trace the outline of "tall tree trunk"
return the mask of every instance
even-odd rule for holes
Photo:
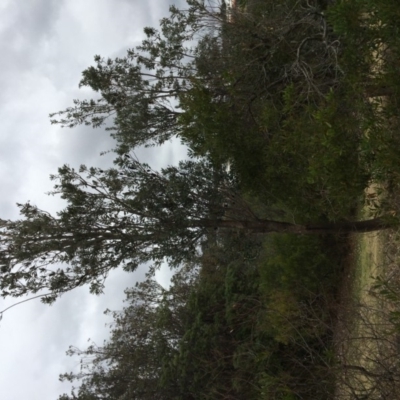
[[[376,218],[371,220],[330,223],[318,223],[302,225],[276,221],[266,220],[251,221],[245,220],[231,220],[207,221],[210,227],[227,228],[244,230],[248,230],[254,233],[282,233],[305,234],[339,233],[340,232],[346,233],[351,232],[361,233],[381,230],[393,227],[393,223],[389,220],[384,218]]]

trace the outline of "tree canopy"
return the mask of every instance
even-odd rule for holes
[[[35,293],[45,288],[51,292],[47,300],[51,301],[59,294],[89,282],[93,293],[101,292],[104,280],[110,270],[121,266],[131,272],[141,263],[152,262],[158,265],[166,259],[173,267],[195,255],[198,247],[212,230],[227,222],[220,220],[234,194],[228,173],[222,170],[218,171],[206,162],[183,161],[179,167],[169,167],[158,173],[126,154],[120,161],[122,168],[105,170],[81,167],[79,173],[69,166],[60,167],[58,175],[52,177],[56,182],[52,195],[59,194],[68,204],[56,217],[28,203],[19,205],[23,219],[16,221],[1,221],[1,287],[3,296],[20,296],[27,293]],[[59,268],[64,263],[68,266]]]
[[[390,36],[390,25],[378,25],[377,20],[390,14],[372,3],[359,1],[350,6],[340,2],[331,5],[329,1],[239,1],[231,8],[223,1],[190,0],[182,11],[172,6],[170,16],[160,21],[160,29],[145,28],[146,38],[141,45],[128,51],[126,56],[114,60],[95,56],[95,65],[85,69],[80,85],[89,87],[100,95],[94,100],[75,101],[74,106],[52,115],[52,122],[72,127],[83,123],[99,128],[108,119],[108,128],[115,139],[117,153],[122,154],[140,145],[150,146],[161,144],[173,137],[177,137],[188,146],[191,155],[207,157],[215,164],[229,163],[238,176],[241,188],[255,193],[266,202],[280,203],[283,207],[298,211],[295,219],[324,217],[331,221],[346,220],[359,201],[359,196],[371,180],[382,174],[394,176],[393,166],[383,159],[397,145],[395,133],[397,121],[394,117],[397,101],[394,62],[383,63],[379,72],[372,68],[374,54],[383,59],[394,60],[398,46]],[[390,93],[393,100],[393,107],[380,108],[378,96]],[[390,51],[380,45],[383,39],[391,42]]]
[[[54,216],[28,203],[19,205],[23,219],[15,221],[1,220],[0,285],[2,296],[19,296],[47,289],[49,294],[42,299],[47,302],[52,302],[61,294],[81,285],[90,284],[90,291],[97,294],[103,290],[103,283],[111,269],[121,267],[127,271],[134,271],[139,264],[152,263],[157,267],[165,260],[172,268],[195,258],[201,246],[209,241],[217,240],[219,230],[245,231],[251,234],[262,234],[276,232],[302,234],[315,234],[337,232],[369,231],[389,227],[391,222],[381,218],[356,222],[318,223],[304,225],[271,219],[259,218],[237,190],[234,177],[225,168],[215,169],[208,160],[180,162],[179,167],[167,167],[158,173],[127,154],[119,159],[120,168],[105,170],[81,166],[79,173],[67,165],[59,169],[59,174],[51,177],[56,182],[52,195],[59,194],[68,204]]]
[[[265,141],[274,131],[272,124],[267,130],[259,115],[260,107],[265,107],[266,103],[278,110],[283,108],[282,93],[286,87],[294,87],[298,104],[314,102],[324,97],[331,88],[337,87],[343,74],[338,61],[340,42],[334,32],[330,28],[321,7],[309,5],[300,7],[297,1],[282,2],[278,4],[251,1],[243,7],[239,1],[235,7],[228,7],[224,1],[207,2],[196,0],[187,0],[187,8],[180,10],[172,5],[170,17],[160,20],[160,30],[145,28],[146,39],[135,49],[130,49],[125,57],[113,60],[95,56],[95,64],[84,71],[80,86],[87,86],[101,94],[98,100],[75,101],[75,106],[51,115],[52,122],[71,127],[84,123],[96,127],[102,126],[107,118],[112,117],[111,131],[118,143],[118,148],[126,150],[141,144],[149,145],[160,144],[177,135],[197,153],[215,152],[213,136],[220,143],[226,143],[227,136],[221,135],[220,128],[230,120],[229,114],[239,114],[241,123],[247,124]],[[231,122],[234,132],[228,130],[226,134],[234,140],[238,130]],[[219,108],[228,115],[218,122]],[[207,105],[214,107],[215,111],[202,108]]]

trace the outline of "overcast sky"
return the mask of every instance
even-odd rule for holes
[[[113,58],[124,53],[126,49],[139,44],[144,26],[158,26],[158,20],[168,14],[169,4],[182,4],[183,0],[0,0],[0,188],[0,218],[11,220],[19,216],[15,203],[28,201],[54,213],[61,205],[56,198],[44,195],[53,188],[48,175],[56,172],[58,167],[66,163],[76,167],[83,163],[92,166],[106,166],[111,164],[113,156],[100,157],[100,152],[115,147],[105,130],[92,130],[81,127],[71,130],[50,125],[48,114],[72,106],[72,99],[90,97],[90,92],[79,90],[78,85],[83,70],[93,63],[93,56],[97,54]],[[99,345],[107,338],[109,329],[104,325],[112,321],[102,313],[106,308],[121,309],[125,288],[143,277],[143,271],[128,274],[115,270],[109,277],[104,295],[97,297],[90,295],[85,287],[65,295],[50,307],[35,301],[28,302],[5,313],[0,325],[0,400],[56,400],[61,393],[70,392],[70,385],[58,382],[58,374],[78,370],[78,360],[67,357],[65,352],[70,344],[85,349],[89,337]],[[185,156],[185,149],[175,142],[167,146],[147,152],[139,152],[139,158],[157,167],[172,163]],[[0,300],[0,311],[16,301]],[[169,272],[159,273],[159,279],[166,282]]]

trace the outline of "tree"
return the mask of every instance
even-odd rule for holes
[[[147,164],[142,164],[128,156],[123,157],[121,169],[101,170],[82,166],[80,172],[86,174],[85,178],[67,165],[59,169],[59,175],[52,177],[57,182],[53,194],[58,193],[69,205],[55,217],[29,203],[19,206],[24,219],[16,221],[1,221],[1,253],[2,295],[19,296],[29,292],[35,293],[44,288],[48,288],[54,296],[72,288],[90,282],[93,293],[100,293],[108,270],[121,266],[127,270],[134,270],[138,264],[152,261],[159,265],[166,257],[172,266],[192,257],[196,252],[196,247],[204,238],[207,231],[219,226],[218,218],[223,215],[224,209],[222,179],[227,177],[226,173],[219,173],[206,163],[185,162],[179,168],[169,167],[159,173],[153,172]],[[67,262],[68,267],[51,270],[50,265]]]
[[[78,124],[100,126],[109,118],[109,129],[117,142],[116,150],[120,155],[139,145],[158,145],[176,136],[189,147],[190,154],[210,158],[215,164],[230,163],[239,177],[242,189],[260,193],[262,188],[268,186],[268,197],[292,211],[299,210],[296,220],[301,215],[323,216],[332,221],[344,220],[357,205],[358,199],[374,174],[371,161],[387,154],[381,143],[369,143],[382,136],[382,118],[376,118],[376,111],[367,99],[370,93],[379,89],[379,80],[365,84],[366,71],[362,71],[363,80],[355,82],[342,56],[347,44],[342,35],[337,34],[331,21],[340,20],[326,13],[326,1],[309,2],[289,1],[258,1],[238,2],[236,7],[230,8],[222,1],[189,0],[185,10],[172,7],[170,16],[160,21],[160,30],[145,28],[146,37],[141,46],[129,50],[126,56],[112,60],[96,56],[95,65],[84,70],[80,85],[92,88],[100,97],[95,100],[76,101],[74,106],[52,115],[53,122],[72,127]],[[370,133],[368,140],[364,134],[367,129]],[[397,147],[385,145],[385,150]]]
[[[28,203],[19,205],[23,219],[14,221],[1,220],[0,285],[2,296],[20,296],[46,289],[50,292],[43,300],[50,303],[63,293],[81,285],[89,283],[91,292],[100,293],[108,273],[112,269],[120,267],[128,271],[134,271],[139,264],[152,262],[156,266],[167,260],[172,268],[195,257],[199,250],[199,246],[219,230],[237,230],[255,234],[278,232],[301,234],[316,234],[336,232],[363,232],[390,227],[392,223],[384,218],[355,222],[321,223],[302,225],[276,220],[261,219],[254,214],[251,208],[236,189],[234,178],[226,169],[216,169],[207,161],[188,161],[180,163],[179,168],[169,167],[158,173],[127,154],[119,159],[120,167],[104,171],[100,169],[81,167],[80,174],[67,165],[59,169],[59,174],[51,178],[56,181],[52,194],[60,194],[68,205],[54,216]]]
[[[246,6],[228,7],[224,0],[208,2],[200,0],[188,0],[186,9],[180,10],[172,5],[170,17],[160,20],[160,32],[153,28],[145,28],[146,39],[135,49],[130,49],[125,57],[112,60],[95,56],[96,65],[85,69],[80,85],[89,87],[100,94],[100,98],[96,100],[75,101],[75,106],[51,115],[52,122],[71,127],[81,124],[87,124],[96,127],[103,125],[107,118],[114,117],[110,130],[118,142],[119,149],[125,151],[142,144],[149,145],[161,144],[172,137],[177,136],[189,143],[198,152],[214,151],[211,144],[206,148],[199,146],[205,128],[202,119],[188,109],[187,103],[206,91],[208,106],[225,104],[232,114],[239,114],[249,129],[249,123],[255,135],[265,139],[273,132],[262,127],[264,122],[259,117],[260,108],[268,101],[272,107],[282,108],[282,91],[288,86],[295,85],[298,102],[315,102],[339,84],[342,73],[337,59],[341,43],[331,30],[320,6],[301,6],[299,2],[264,2],[250,1]],[[206,135],[216,135],[214,126]]]
[[[179,96],[184,93],[196,82],[203,78],[198,75],[195,61],[197,49],[193,45],[205,32],[215,30],[217,23],[222,17],[220,11],[216,12],[214,7],[208,8],[204,2],[196,0],[188,0],[188,9],[181,11],[174,6],[170,6],[171,16],[160,21],[161,31],[148,27],[144,29],[147,38],[135,49],[128,50],[126,57],[113,60],[95,56],[95,65],[84,70],[80,86],[87,86],[100,94],[100,98],[95,100],[74,100],[74,106],[50,115],[52,122],[71,127],[81,124],[91,125],[95,127],[102,126],[109,117],[115,117],[114,122],[110,129],[117,140],[120,148],[125,151],[142,144],[149,145],[161,144],[173,137],[180,135],[181,128],[178,118],[181,113],[179,109]]]
[[[134,287],[126,289],[126,305],[122,311],[105,311],[113,317],[111,336],[101,347],[93,343],[84,351],[70,345],[67,355],[81,357],[79,373],[65,373],[60,376],[61,380],[76,381],[82,381],[78,389],[73,391],[71,396],[63,395],[60,399],[122,399],[168,399],[175,398],[174,387],[176,383],[171,381],[163,385],[161,381],[163,372],[163,363],[167,363],[178,350],[178,345],[183,336],[187,316],[186,305],[187,299],[196,286],[197,282],[196,265],[189,264],[183,267],[173,276],[170,289],[165,289],[153,279],[148,278]]]
[[[284,280],[292,285],[286,303],[282,304],[282,287],[275,278],[271,284],[275,291],[264,290],[272,276],[260,276],[261,269],[256,266],[261,246],[261,239],[242,234],[225,234],[217,244],[208,247],[195,265],[187,264],[177,272],[167,290],[150,278],[127,290],[126,307],[121,311],[109,313],[114,317],[110,338],[102,345],[91,344],[85,351],[71,347],[67,354],[81,358],[79,372],[63,374],[62,379],[79,382],[80,386],[72,392],[77,397],[61,397],[65,400],[73,398],[82,400],[91,395],[95,399],[209,399],[276,398],[293,393],[300,398],[330,398],[331,391],[328,361],[319,353],[320,349],[328,350],[330,345],[328,327],[327,304],[332,304],[333,298],[327,294],[329,290],[318,281],[321,288],[312,293],[303,287],[307,278],[303,277],[299,283],[296,275]],[[333,261],[321,260],[318,251],[310,258],[308,253],[300,266],[311,264],[318,276],[330,283],[335,270]],[[276,331],[287,331],[286,339]],[[289,298],[293,307],[287,307]],[[282,275],[289,270],[285,268]]]

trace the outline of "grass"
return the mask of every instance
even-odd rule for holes
[[[338,331],[336,338],[336,347],[338,374],[336,393],[336,400],[355,399],[400,399],[400,352],[398,328],[399,324],[393,320],[393,313],[399,310],[400,290],[400,276],[399,272],[400,256],[398,249],[400,245],[400,233],[392,230],[387,230],[356,235],[351,238],[354,256],[351,261],[352,265],[347,272],[346,301],[342,302],[342,307],[339,318]],[[364,218],[368,218],[368,209],[364,208],[362,212]]]

